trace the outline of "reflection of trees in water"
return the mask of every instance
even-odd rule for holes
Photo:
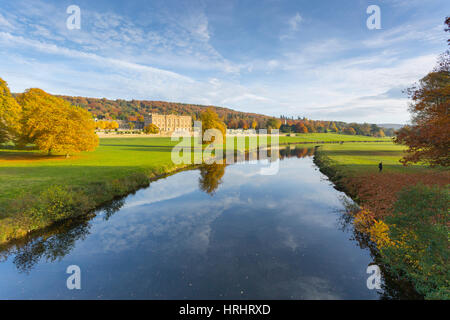
[[[91,214],[76,219],[72,219],[56,223],[50,227],[33,233],[22,239],[14,240],[0,248],[0,259],[5,262],[9,257],[14,256],[13,261],[19,272],[23,272],[28,273],[37,263],[43,259],[48,262],[60,261],[65,256],[71,252],[78,240],[84,240],[88,234],[91,226],[89,222],[95,215]],[[105,214],[103,220],[107,220],[122,207],[124,203],[124,199],[117,199],[102,207]]]
[[[200,167],[200,174],[199,183],[200,189],[209,194],[213,195],[218,187],[222,181],[222,177],[224,176],[225,170],[226,165],[222,164],[212,163],[214,164],[210,164],[204,165]]]
[[[117,199],[112,201],[107,205],[103,207],[102,208],[104,212],[104,219],[105,221],[109,220],[110,217],[121,209],[121,208],[125,203],[125,198],[120,198],[122,199]]]
[[[301,158],[313,156],[315,151],[315,147],[308,147],[308,148],[296,146],[291,146],[287,145],[289,146],[272,149],[270,148],[257,148],[248,152],[240,152],[236,150],[234,152],[234,163],[245,161],[260,160],[267,160],[272,161],[277,159],[292,158],[292,157]],[[274,152],[278,153],[278,157],[275,156],[272,160],[272,153]]]
[[[280,159],[289,158],[293,157],[302,158],[310,156],[314,156],[315,148],[294,147],[288,146],[287,147],[279,150],[280,155]]]
[[[48,262],[59,261],[73,249],[77,240],[85,238],[89,233],[90,226],[89,222],[89,216],[81,219],[69,220],[61,222],[39,232],[33,233],[22,239],[13,241],[6,247],[1,248],[1,254],[4,260],[14,255],[13,262],[19,271],[27,273],[43,258]]]
[[[215,163],[211,164],[205,164],[200,167],[200,177],[199,181],[200,189],[209,194],[213,195],[222,181],[221,180],[225,172],[226,164]],[[240,153],[237,151],[234,152],[234,163],[242,161],[261,160],[265,160],[267,159],[272,160],[272,154],[273,150],[269,149],[261,150],[257,149],[246,153]],[[280,159],[295,157],[300,158],[314,156],[315,148],[301,148],[297,147],[293,148],[289,147],[281,149],[275,149],[279,154]]]
[[[381,300],[406,300],[404,299],[413,300],[418,300],[424,298],[416,292],[412,283],[399,278],[393,275],[389,270],[389,266],[387,266],[383,263],[378,249],[373,241],[371,241],[368,235],[360,232],[354,227],[353,220],[354,220],[353,215],[358,208],[354,203],[346,198],[342,198],[342,201],[346,209],[342,212],[338,222],[341,230],[347,232],[351,232],[352,235],[350,240],[356,241],[361,249],[368,249],[373,260],[373,264],[378,265],[382,273],[383,280],[382,290],[384,291],[379,292]]]

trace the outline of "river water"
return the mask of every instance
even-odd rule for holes
[[[93,217],[61,224],[4,248],[0,255],[0,299],[117,299],[378,299],[386,296],[384,290],[368,289],[366,282],[369,275],[365,271],[374,261],[368,248],[361,248],[345,218],[344,194],[334,189],[313,163],[313,149],[294,149],[283,153],[279,163],[279,172],[274,175],[260,175],[260,169],[268,165],[262,161],[244,162],[227,166],[213,165],[183,172],[152,182],[150,186],[111,204]],[[79,266],[81,273],[81,289],[68,290],[65,282],[70,275],[66,271],[70,265]]]

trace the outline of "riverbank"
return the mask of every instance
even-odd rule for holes
[[[100,144],[96,151],[80,153],[67,159],[62,156],[48,156],[33,150],[18,150],[6,148],[0,150],[0,244],[15,238],[22,237],[29,232],[46,227],[59,220],[84,214],[92,211],[99,206],[115,198],[123,196],[148,185],[149,179],[181,169],[189,167],[189,165],[175,165],[171,159],[171,151],[178,142],[166,137],[133,137],[129,138],[109,138],[100,140]],[[331,134],[308,134],[292,137],[280,136],[280,145],[304,143],[341,143],[341,141],[376,140],[377,138]]]
[[[417,291],[428,299],[450,299],[448,264],[448,208],[450,175],[449,171],[441,168],[432,168],[422,165],[404,167],[398,161],[402,156],[404,147],[388,143],[368,144],[324,145],[317,150],[314,161],[321,171],[335,184],[336,188],[346,193],[361,206],[362,210],[355,212],[355,228],[364,233],[374,242],[383,261],[388,265],[388,269],[400,278],[409,279],[415,286]],[[378,162],[383,162],[383,172],[378,171]]]

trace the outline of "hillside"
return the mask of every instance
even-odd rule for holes
[[[64,96],[58,96],[73,104],[80,106],[94,114],[98,119],[104,119],[133,120],[141,115],[152,113],[168,114],[189,115],[198,120],[200,114],[205,108],[210,107],[214,109],[224,121],[234,118],[239,119],[248,119],[265,121],[271,117],[265,115],[241,112],[222,107],[180,103],[160,101],[138,100],[131,100],[129,101],[120,99],[116,100],[110,100],[103,98],[92,98]]]
[[[199,119],[202,111],[209,107],[214,109],[215,111],[230,129],[245,128],[267,128],[268,126],[280,128],[281,132],[288,133],[292,132],[303,133],[340,132],[352,135],[376,136],[380,137],[393,135],[393,129],[385,129],[373,124],[362,124],[352,123],[348,124],[344,122],[312,120],[305,118],[281,117],[276,119],[266,115],[242,112],[223,107],[211,106],[160,101],[138,100],[109,100],[105,98],[95,98],[62,96],[58,96],[72,104],[82,107],[92,113],[96,118],[101,119],[135,121],[141,117],[149,113],[189,115],[195,120]]]

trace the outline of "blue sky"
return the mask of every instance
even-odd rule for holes
[[[450,13],[450,2],[446,0],[327,1],[323,0],[197,1],[44,1],[0,1],[0,77],[7,81],[13,92],[21,92],[30,87],[39,87],[51,93],[117,99],[147,99],[223,106],[243,111],[275,115],[304,116],[314,119],[384,123],[404,123],[408,121],[407,100],[402,91],[432,69],[439,54],[447,49],[443,21]],[[369,30],[366,25],[368,5],[378,5],[381,9],[381,30]],[[66,26],[68,5],[78,5],[81,10],[81,30],[69,30]]]

